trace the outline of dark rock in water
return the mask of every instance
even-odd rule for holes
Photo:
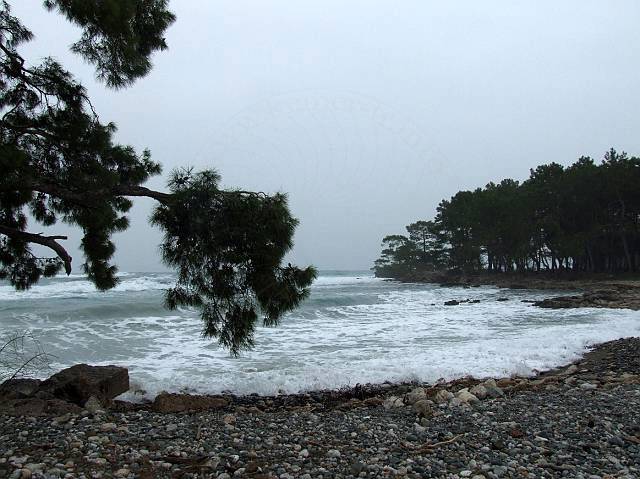
[[[55,374],[40,385],[40,391],[51,394],[57,398],[82,406],[93,395],[103,402],[112,399],[125,392],[129,389],[129,377],[127,368],[115,366],[92,366],[84,364],[79,364],[63,370]]]
[[[0,384],[0,397],[6,400],[13,399],[22,399],[34,396],[39,389],[41,381],[37,379],[23,378],[19,378],[15,379],[10,379]]]
[[[501,297],[496,299],[498,300],[496,301],[502,302],[507,301],[510,299],[505,297]]]
[[[459,305],[460,303],[459,301],[455,300],[444,301],[444,305],[449,306]]]
[[[152,407],[154,411],[162,413],[171,413],[187,411],[200,411],[220,409],[227,406],[228,402],[226,399],[214,396],[201,396],[186,394],[181,394],[161,393],[154,400]]]
[[[536,301],[533,305],[544,308],[557,309],[571,308],[576,307],[585,306],[584,301],[584,296],[561,296],[563,297],[548,298],[540,301]]]

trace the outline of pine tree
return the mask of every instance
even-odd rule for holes
[[[493,273],[530,272],[638,273],[640,266],[640,158],[610,148],[599,165],[585,155],[566,168],[556,163],[541,165],[531,170],[529,178],[523,182],[507,179],[470,191],[461,191],[439,204],[434,222],[418,221],[407,226],[409,237],[390,235],[383,240],[383,250],[374,267],[377,275],[404,278],[429,263],[429,258],[441,258],[434,265],[465,273],[489,272]],[[416,255],[401,254],[412,249]]]
[[[297,221],[289,212],[286,195],[220,189],[218,174],[212,170],[197,172],[185,168],[171,174],[168,192],[154,191],[142,186],[151,176],[161,174],[161,166],[151,159],[150,151],[136,152],[132,147],[114,143],[115,125],[101,123],[82,85],[51,57],[31,67],[17,50],[34,36],[11,12],[8,2],[0,2],[0,279],[7,279],[16,289],[26,289],[45,277],[72,270],[72,259],[61,242],[67,237],[27,232],[28,218],[48,228],[59,221],[79,227],[83,233],[81,247],[84,257],[83,270],[100,291],[112,288],[118,283],[117,267],[111,262],[115,249],[111,234],[126,229],[133,197],[150,197],[159,202],[151,221],[165,232],[165,240],[161,246],[163,261],[177,269],[177,284],[166,293],[166,306],[173,308],[184,305],[200,308],[206,336],[216,338],[234,353],[252,345],[253,330],[260,316],[266,325],[276,325],[284,313],[293,309],[308,295],[308,288],[315,276],[315,269],[282,265],[285,253],[290,250]],[[47,0],[44,7],[59,13],[82,29],[81,39],[70,48],[95,67],[97,78],[113,89],[125,88],[150,72],[152,54],[168,48],[163,34],[175,19],[164,0]],[[49,257],[37,257],[31,245],[43,245],[54,253]]]

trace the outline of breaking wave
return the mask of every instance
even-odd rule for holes
[[[570,362],[583,353],[588,345],[621,337],[640,334],[640,312],[627,310],[587,309],[550,310],[533,307],[522,300],[536,300],[558,293],[522,290],[505,291],[490,287],[466,289],[394,283],[373,278],[369,273],[334,273],[323,273],[312,287],[311,297],[300,308],[286,317],[279,328],[258,328],[255,349],[235,359],[210,340],[201,338],[202,325],[196,310],[166,311],[162,306],[162,290],[173,284],[173,275],[164,273],[128,274],[114,290],[99,294],[85,278],[55,278],[19,294],[6,285],[0,286],[0,314],[3,331],[30,329],[58,359],[57,368],[81,362],[97,364],[119,364],[129,368],[133,384],[146,390],[150,398],[161,390],[179,391],[187,388],[200,392],[222,392],[270,394],[339,387],[371,382],[450,379],[466,375],[489,376],[530,373]],[[442,304],[449,299],[478,299],[480,303],[448,307]],[[509,301],[497,301],[507,295]]]

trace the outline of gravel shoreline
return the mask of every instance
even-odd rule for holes
[[[574,365],[541,374],[534,378],[515,378],[484,382],[471,378],[433,385],[381,385],[344,391],[268,398],[249,396],[233,398],[225,409],[195,413],[162,414],[147,410],[88,412],[52,417],[22,417],[0,416],[0,477],[20,478],[41,477],[95,478],[108,477],[146,478],[195,477],[318,478],[392,477],[494,478],[499,477],[569,477],[573,478],[640,477],[640,338],[628,338],[601,344]]]
[[[443,286],[469,288],[484,285],[494,286],[507,289],[523,289],[557,291],[580,291],[581,294],[557,296],[534,302],[533,306],[556,309],[590,307],[640,310],[640,280],[637,275],[631,276],[617,277],[610,275],[590,275],[570,273],[552,275],[548,274],[511,274],[491,275],[487,274],[467,275],[455,275],[435,272],[412,275],[398,280],[404,282],[431,283]]]

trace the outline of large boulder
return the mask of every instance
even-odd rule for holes
[[[153,403],[152,407],[155,412],[164,413],[173,413],[191,411],[197,411],[214,410],[222,408],[228,405],[228,401],[222,397],[214,396],[205,396],[185,394],[176,394],[163,392],[156,397]]]
[[[0,401],[0,413],[15,416],[55,416],[68,413],[77,414],[83,410],[78,406],[69,402],[57,399],[42,399],[34,397],[20,399],[4,400]]]
[[[40,380],[27,378],[16,378],[4,381],[0,386],[0,396],[3,400],[20,399],[28,398],[33,396],[38,392],[41,382]]]
[[[55,397],[78,405],[83,406],[90,397],[94,396],[102,402],[108,401],[125,392],[129,389],[129,377],[127,368],[115,366],[92,366],[85,364],[80,364],[60,371],[41,383],[39,391],[51,394]]]

